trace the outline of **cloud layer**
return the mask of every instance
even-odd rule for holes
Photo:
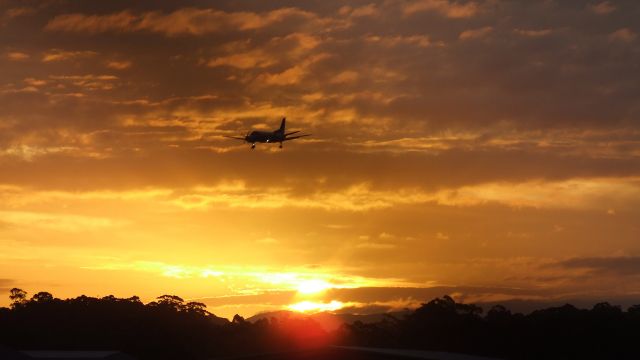
[[[149,298],[161,287],[191,298],[210,298],[220,306],[250,313],[298,300],[289,285],[260,284],[250,305],[237,297],[258,286],[249,275],[222,282],[210,277],[167,277],[167,271],[246,267],[277,273],[317,271],[318,279],[333,285],[318,301],[391,308],[414,304],[441,288],[471,301],[591,298],[594,293],[628,297],[640,290],[633,266],[638,253],[640,194],[640,71],[639,4],[632,0],[611,1],[395,0],[317,3],[263,2],[156,2],[122,3],[8,1],[0,14],[0,248],[0,272],[33,291],[50,286],[71,297],[81,292],[130,294],[134,290]],[[286,144],[283,150],[260,144],[255,151],[222,136],[274,128],[285,115],[292,130],[304,130],[314,136]],[[330,279],[362,279],[359,286],[381,288],[364,297],[354,288],[341,288]],[[282,293],[286,301],[259,300]],[[522,294],[498,289],[527,289]]]

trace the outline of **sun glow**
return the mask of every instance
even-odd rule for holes
[[[297,303],[289,305],[288,308],[295,311],[300,312],[313,312],[330,311],[334,311],[342,308],[346,305],[344,303],[339,301],[334,300],[328,303],[323,303],[308,301],[304,301]]]
[[[303,294],[315,294],[326,290],[332,287],[333,285],[323,280],[316,279],[312,280],[307,280],[301,281],[298,285],[297,289],[298,293]]]

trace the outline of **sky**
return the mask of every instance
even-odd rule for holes
[[[281,309],[367,313],[414,307],[444,293],[464,302],[544,303],[558,301],[640,303],[640,21],[638,1],[420,0],[351,1],[158,1],[0,0],[0,306],[9,304],[8,290],[16,286],[29,292],[48,291],[58,297],[139,295],[145,302],[167,293],[207,304],[210,312],[227,317]],[[242,136],[251,129],[271,130],[286,116],[288,129],[313,135],[279,146],[259,143],[256,149],[225,136]]]

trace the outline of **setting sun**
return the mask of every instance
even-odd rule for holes
[[[0,0],[0,359],[4,345],[3,314],[52,298],[80,306],[88,297],[152,313],[167,308],[227,324],[243,351],[251,325],[276,327],[281,316],[307,327],[306,320],[333,318],[346,322],[386,320],[398,315],[411,326],[422,323],[407,315],[438,297],[448,296],[443,304],[459,312],[452,302],[477,305],[493,317],[497,304],[514,314],[569,303],[584,307],[605,301],[640,313],[640,36],[640,0],[541,0],[175,1]],[[179,334],[209,342],[212,337],[190,326]],[[157,334],[122,322],[136,344],[138,334]],[[234,343],[215,342],[210,348],[230,349]],[[35,315],[26,334],[43,322]],[[354,326],[352,339],[369,326]],[[193,354],[195,359],[216,358],[211,354]],[[440,338],[464,344],[451,335]]]
[[[309,301],[304,301],[290,305],[289,304],[289,309],[299,312],[311,312],[330,311],[334,311],[342,308],[346,305],[343,302],[334,300],[328,303],[324,303]]]
[[[491,307],[498,300],[535,305],[578,299],[585,304],[603,299],[630,306],[630,294],[640,294],[640,142],[640,21],[640,0],[525,1],[521,0],[214,1],[50,1],[0,0],[0,307],[11,304],[7,293],[16,286],[33,295],[45,290],[58,297],[95,296],[137,297],[147,303],[167,293],[207,305],[208,312],[230,319],[286,309],[305,312],[337,309],[346,304],[357,313],[404,311],[442,294]]]
[[[325,281],[316,279],[317,280],[307,280],[303,281],[299,284],[297,289],[298,293],[303,294],[316,294],[324,291],[332,287],[332,284]]]

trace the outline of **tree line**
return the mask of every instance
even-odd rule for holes
[[[316,323],[307,319],[265,319],[252,323],[237,315],[230,321],[207,312],[205,304],[197,302],[186,302],[176,295],[163,295],[146,305],[136,296],[128,298],[109,296],[99,298],[83,296],[67,299],[59,299],[47,292],[39,292],[27,299],[27,293],[20,289],[15,288],[10,291],[11,308],[0,308],[0,344],[18,350],[119,350],[140,359],[206,359],[214,357],[273,352],[304,347],[325,345],[329,335]]]
[[[231,356],[284,351],[332,344],[433,350],[492,356],[507,359],[640,359],[640,348],[636,345],[640,330],[640,304],[623,311],[620,307],[604,303],[597,304],[591,309],[579,309],[569,304],[535,311],[529,314],[513,313],[503,306],[494,306],[485,315],[481,307],[471,304],[457,303],[449,296],[434,299],[401,317],[387,316],[380,321],[372,323],[354,322],[329,333],[313,320],[301,317],[262,319],[251,323],[237,315],[230,321],[210,313],[201,302],[186,302],[176,295],[164,295],[145,305],[138,297],[120,298],[109,296],[98,298],[83,296],[61,300],[46,292],[39,292],[28,298],[25,291],[15,288],[10,291],[11,308],[0,308],[0,344],[14,349],[119,350],[141,359],[205,359],[220,356]]]
[[[640,305],[635,305],[624,311],[619,307],[605,302],[594,305],[592,309],[579,309],[569,304],[534,311],[529,314],[513,313],[502,305],[493,306],[483,317],[483,309],[477,305],[457,303],[448,295],[424,304],[401,319],[388,317],[377,323],[367,324],[360,322],[345,325],[341,330],[340,340],[345,344],[357,344],[362,346],[407,348],[455,352],[489,356],[506,359],[640,359],[640,347],[637,342],[640,337]]]

